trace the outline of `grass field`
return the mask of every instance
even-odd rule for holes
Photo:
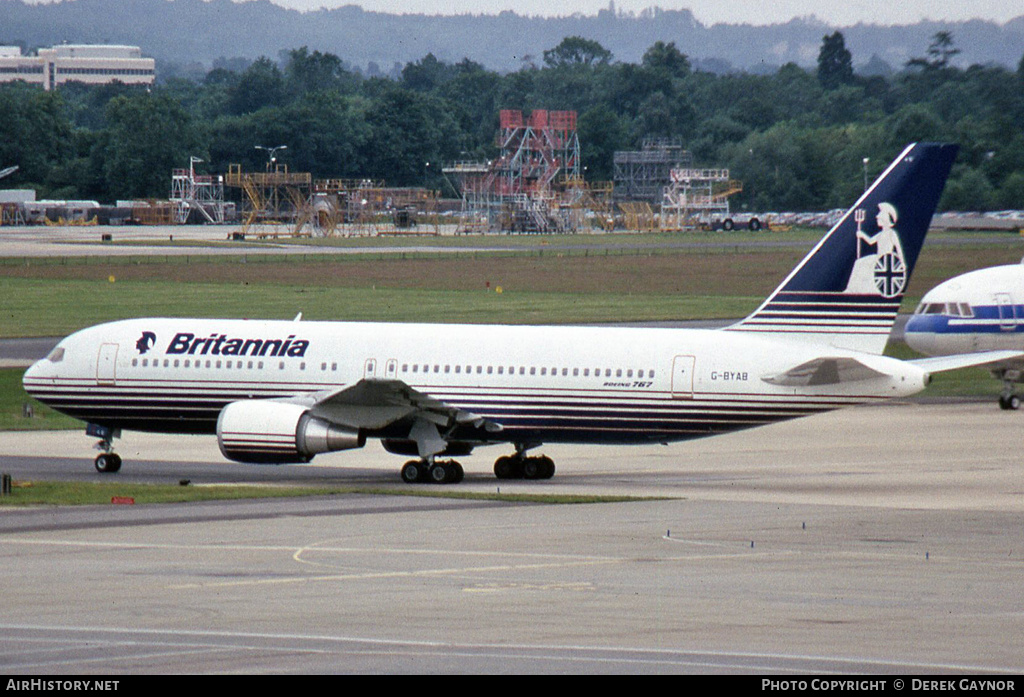
[[[598,235],[429,238],[431,243],[451,248],[443,254],[392,252],[385,254],[372,246],[366,254],[293,255],[283,258],[255,255],[210,256],[85,257],[0,260],[0,336],[59,336],[99,322],[139,316],[173,316],[291,318],[301,311],[307,319],[398,321],[533,323],[571,323],[728,318],[748,314],[786,275],[820,236],[820,231],[753,236],[750,232],[728,237],[714,233],[679,235]],[[1024,243],[1018,235],[939,235],[923,251],[903,309],[909,312],[926,290],[954,275],[975,268],[1019,261]],[[408,240],[365,238],[357,241],[398,248]],[[458,252],[470,243],[501,247],[496,251]]]
[[[219,485],[215,486],[183,486],[127,483],[61,482],[34,481],[30,482],[15,482],[10,495],[0,496],[0,507],[47,505],[90,505],[111,504],[113,498],[132,499],[135,505],[200,501],[317,496],[360,495],[393,495],[548,504],[586,504],[649,500],[655,500],[648,497],[542,494],[520,494],[480,493],[452,490],[434,490],[375,487],[318,487]]]

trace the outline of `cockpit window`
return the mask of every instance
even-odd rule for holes
[[[944,315],[952,317],[974,317],[973,311],[969,303],[921,303],[915,311],[915,314],[934,315]]]
[[[65,351],[64,347],[55,347],[46,358],[51,362],[56,363],[60,362],[64,359]]]

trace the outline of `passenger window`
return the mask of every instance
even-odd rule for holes
[[[133,358],[132,362],[132,366],[137,366],[138,364],[138,360],[137,358]]]
[[[542,367],[541,370],[541,375],[544,376],[546,375],[546,371],[547,371],[546,367]]]

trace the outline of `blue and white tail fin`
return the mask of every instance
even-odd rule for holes
[[[958,148],[955,144],[920,143],[908,146],[754,313],[726,330],[764,333],[775,337],[860,351],[880,355],[883,351]]]

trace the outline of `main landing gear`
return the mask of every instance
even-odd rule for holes
[[[523,450],[511,456],[502,456],[495,461],[494,468],[495,475],[499,479],[525,479],[529,480],[548,479],[552,478],[555,472],[555,466],[553,460],[546,456],[526,456]]]
[[[122,463],[121,457],[113,452],[113,439],[120,435],[120,430],[88,423],[86,430],[87,435],[100,437],[94,448],[101,451],[94,461],[95,469],[102,474],[115,473],[120,470]]]
[[[437,461],[432,458],[408,461],[401,469],[401,477],[403,481],[410,484],[415,483],[451,484],[462,482],[464,476],[464,470],[460,463],[454,460],[442,461]]]

